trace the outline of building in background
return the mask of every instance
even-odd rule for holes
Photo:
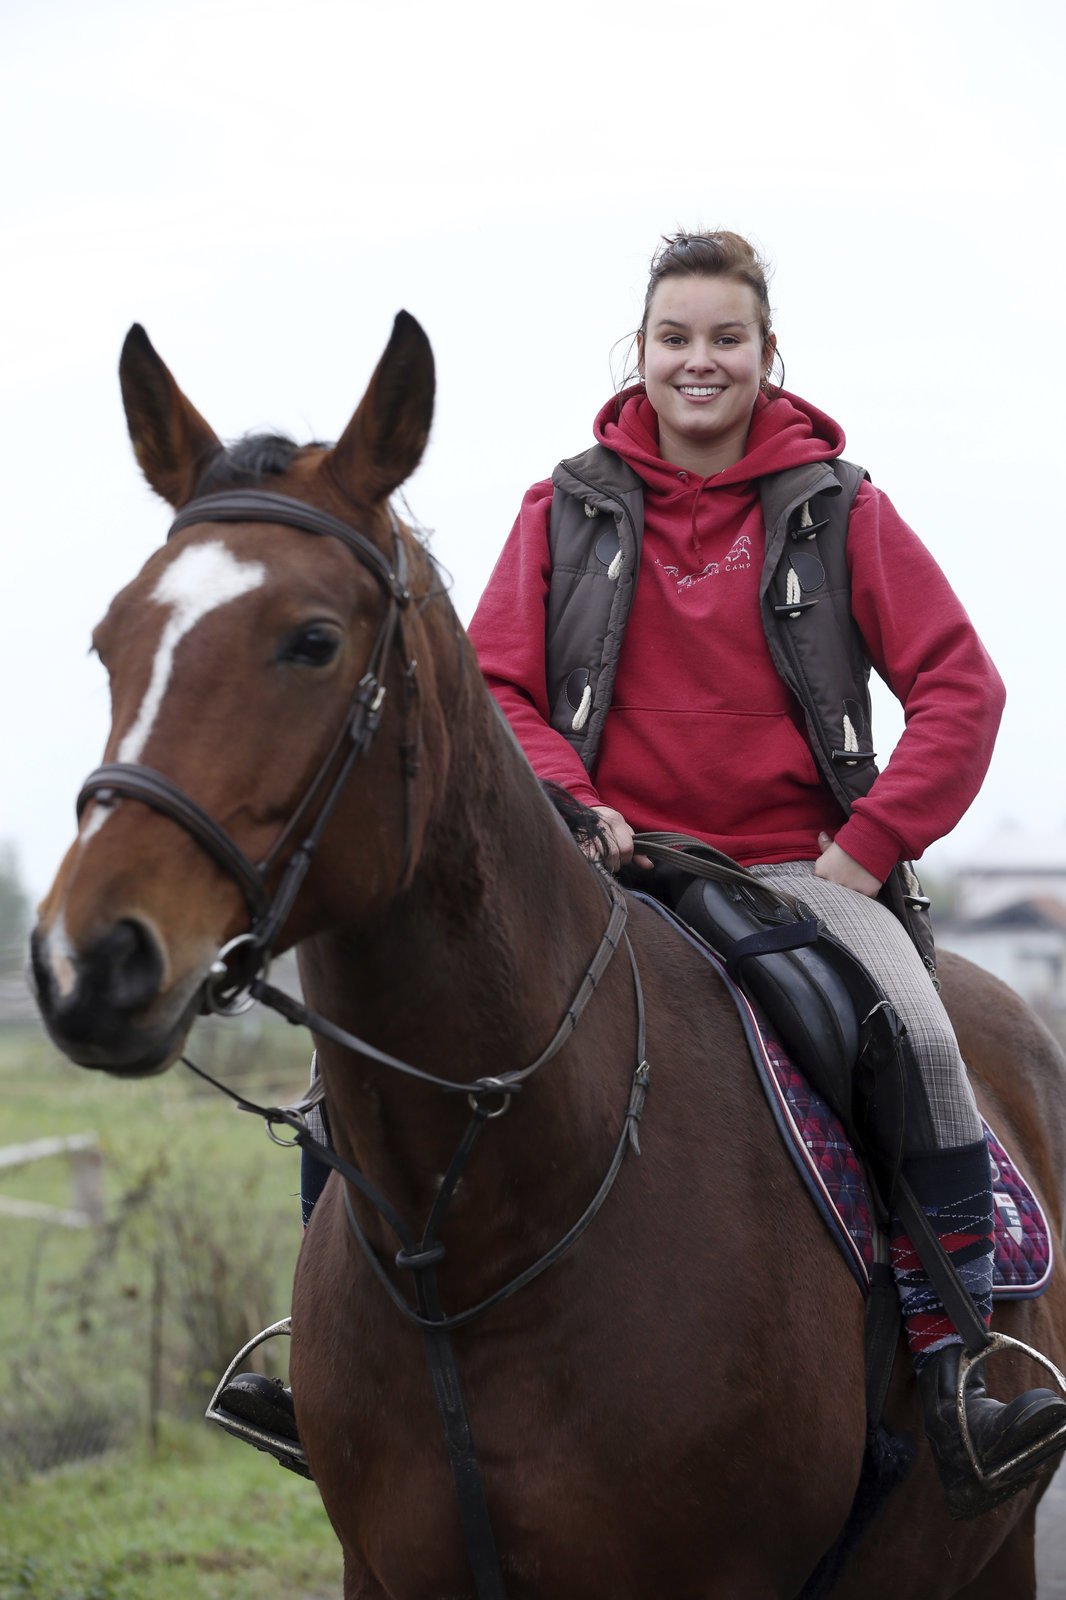
[[[936,920],[937,943],[969,958],[1004,981],[1050,1019],[1066,1019],[1066,829],[1048,835],[1007,827],[991,837],[957,871],[954,914]]]

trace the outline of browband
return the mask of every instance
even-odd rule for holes
[[[257,490],[238,490],[222,492],[192,500],[179,510],[168,532],[168,539],[185,527],[204,522],[260,521],[286,525],[304,531],[337,539],[348,546],[371,570],[386,591],[401,605],[406,605],[410,597],[406,587],[378,547],[366,536],[337,517],[287,495]]]

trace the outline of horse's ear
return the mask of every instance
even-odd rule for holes
[[[198,475],[208,459],[221,448],[220,441],[205,420],[188,401],[139,324],[132,325],[125,339],[119,365],[120,383],[129,432],[137,459],[150,486],[173,507],[179,507],[192,495]]]
[[[391,337],[360,404],[334,449],[324,458],[323,467],[347,496],[360,505],[373,506],[385,500],[416,468],[425,449],[433,413],[435,386],[434,361],[428,338],[415,318],[400,310],[395,319]]]

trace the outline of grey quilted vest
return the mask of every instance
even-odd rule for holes
[[[775,666],[803,709],[812,752],[823,778],[846,817],[879,773],[871,741],[870,664],[852,614],[846,542],[851,506],[866,472],[851,463],[838,460],[787,469],[758,480],[767,540],[759,590],[765,636]],[[643,486],[637,474],[613,452],[598,444],[554,469],[550,532],[552,567],[546,622],[547,683],[552,725],[575,747],[586,769],[593,775],[639,571],[643,530]],[[927,902],[911,866],[904,862],[888,879],[881,895],[904,922],[928,968],[935,971]]]

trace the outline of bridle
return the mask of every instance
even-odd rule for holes
[[[186,527],[207,522],[269,522],[341,541],[384,590],[385,604],[368,660],[331,746],[295,810],[265,856],[254,864],[225,830],[172,779],[144,763],[108,762],[94,770],[83,783],[76,806],[79,819],[90,800],[106,807],[121,797],[138,800],[179,824],[240,890],[251,919],[251,930],[230,941],[218,954],[204,989],[203,1009],[230,1014],[253,1003],[248,984],[266,971],[274,943],[291,910],[329,820],[354,766],[368,753],[379,725],[386,695],[385,678],[389,654],[402,639],[401,615],[411,604],[405,549],[392,512],[393,553],[391,561],[367,536],[340,519],[296,498],[271,492],[241,490],[194,499],[179,511],[169,530],[167,540]],[[406,877],[412,853],[411,787],[417,772],[417,746],[405,739],[403,747],[406,785],[402,879]],[[304,837],[292,849],[272,897],[268,890],[269,877],[321,796],[321,803]],[[414,660],[405,660],[403,683],[409,703],[416,693]]]
[[[203,986],[203,1010],[231,1015],[260,1000],[327,1037],[421,1081],[474,1097],[509,1095],[558,1053],[574,1030],[624,932],[628,913],[625,901],[609,876],[602,880],[613,909],[600,945],[554,1037],[533,1063],[502,1075],[464,1084],[441,1078],[397,1059],[329,1023],[265,982],[273,946],[289,914],[353,766],[368,753],[381,720],[386,694],[385,678],[390,651],[402,641],[401,615],[411,604],[406,553],[392,509],[393,558],[391,562],[367,536],[338,518],[294,497],[263,491],[226,491],[191,501],[179,511],[168,532],[168,540],[184,528],[206,522],[268,522],[341,541],[374,576],[383,590],[385,605],[368,660],[334,740],[302,798],[265,856],[254,864],[229,834],[171,778],[142,763],[114,762],[97,767],[83,783],[76,805],[79,820],[90,800],[107,807],[121,797],[137,800],[175,821],[240,888],[252,925],[220,950]],[[413,786],[418,772],[418,743],[405,736],[401,751],[405,779],[404,842],[400,886],[406,881],[412,853]],[[268,878],[321,795],[321,803],[303,839],[292,848],[272,898],[268,891]],[[403,652],[403,685],[409,703],[416,697],[416,661]]]
[[[266,522],[341,541],[379,582],[385,605],[367,663],[331,747],[296,808],[265,856],[255,864],[221,826],[171,778],[142,763],[114,762],[97,767],[83,783],[77,802],[79,819],[90,800],[105,807],[122,798],[137,800],[178,823],[241,891],[252,925],[220,950],[202,989],[202,1009],[232,1015],[258,1000],[311,1031],[420,1082],[469,1097],[471,1115],[420,1235],[415,1233],[381,1192],[354,1165],[312,1137],[306,1114],[322,1097],[322,1084],[296,1106],[263,1108],[235,1094],[186,1059],[187,1065],[268,1124],[290,1128],[294,1142],[343,1175],[345,1207],[351,1232],[396,1306],[424,1335],[428,1365],[444,1428],[470,1566],[479,1600],[504,1600],[505,1588],[449,1334],[501,1303],[557,1262],[587,1229],[607,1198],[629,1150],[640,1153],[638,1131],[651,1071],[645,1057],[645,1014],[639,971],[626,931],[628,904],[607,872],[598,875],[611,909],[602,938],[554,1035],[533,1062],[495,1077],[457,1084],[404,1062],[331,1023],[266,981],[272,947],[288,917],[350,773],[371,748],[385,705],[387,664],[394,647],[403,651],[403,681],[408,713],[416,695],[416,663],[403,648],[402,615],[411,604],[405,548],[392,512],[393,559],[348,523],[291,496],[242,489],[201,497],[181,508],[167,535],[204,522]],[[525,1082],[557,1055],[574,1032],[618,946],[624,941],[630,958],[636,1006],[636,1064],[620,1134],[605,1177],[583,1214],[553,1248],[494,1293],[464,1311],[447,1316],[442,1306],[435,1272],[445,1253],[438,1234],[482,1127],[503,1114]],[[354,1212],[351,1187],[368,1200],[401,1242],[395,1265],[412,1273],[416,1303],[411,1305],[389,1276]],[[402,884],[413,863],[413,790],[418,770],[418,747],[406,728],[401,750],[405,783]],[[272,897],[267,884],[289,845],[291,849]],[[293,844],[318,802],[305,835]]]

